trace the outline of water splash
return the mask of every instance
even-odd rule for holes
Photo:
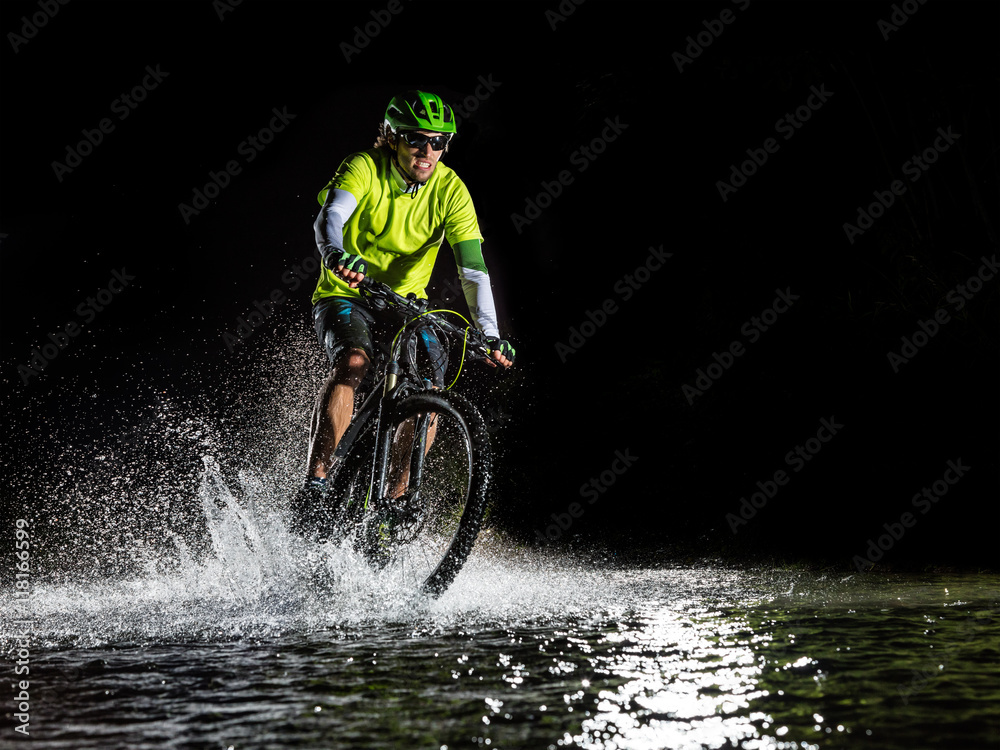
[[[266,347],[242,369],[185,371],[187,396],[148,387],[143,372],[135,372],[133,397],[119,397],[109,412],[109,398],[91,392],[65,393],[72,422],[60,416],[33,425],[38,459],[17,492],[32,535],[32,616],[37,640],[50,647],[91,647],[109,644],[268,639],[292,632],[328,631],[341,635],[372,627],[403,625],[432,630],[466,623],[585,614],[596,605],[579,591],[607,590],[607,585],[585,585],[586,574],[564,561],[556,565],[513,549],[487,530],[453,587],[437,601],[423,597],[394,577],[376,572],[347,545],[312,545],[289,533],[286,523],[288,501],[301,479],[309,412],[325,368],[309,335],[289,333],[277,346]],[[7,636],[15,626],[0,612],[1,631]],[[7,588],[0,595],[0,610],[10,601]]]
[[[618,573],[604,561],[581,560],[519,549],[487,530],[452,587],[436,601],[421,596],[399,580],[371,569],[348,545],[312,545],[289,533],[286,523],[288,500],[301,478],[310,408],[325,368],[312,336],[291,331],[278,340],[252,339],[261,349],[240,367],[184,369],[187,396],[149,387],[147,373],[135,371],[133,398],[65,392],[71,422],[62,416],[35,426],[36,441],[46,444],[30,477],[41,480],[18,488],[32,533],[32,616],[37,639],[51,647],[87,647],[118,643],[211,642],[239,639],[270,639],[290,633],[330,632],[338,636],[390,625],[427,631],[584,619],[621,611],[656,595],[642,589],[643,572]],[[674,595],[705,585],[680,571],[659,577],[655,586],[672,585]],[[717,595],[731,584],[721,572],[709,593]],[[15,627],[0,613],[0,624],[7,635]],[[6,587],[0,597],[0,610],[10,601]]]
[[[527,553],[512,555],[488,533],[451,589],[437,601],[420,595],[394,577],[376,572],[346,543],[317,545],[302,540],[287,530],[283,505],[275,501],[269,479],[249,470],[239,473],[235,488],[213,456],[205,456],[196,496],[204,515],[206,543],[196,550],[181,535],[173,534],[170,545],[136,547],[133,560],[139,570],[125,577],[107,575],[92,581],[40,582],[31,595],[37,634],[47,647],[92,647],[106,644],[277,638],[290,632],[332,631],[343,635],[373,626],[404,624],[425,630],[447,628],[471,622],[511,621],[519,616],[532,620],[588,614],[594,602],[580,592],[601,590],[605,599],[609,580],[599,587],[583,582],[588,575],[563,563],[562,569],[542,568]]]

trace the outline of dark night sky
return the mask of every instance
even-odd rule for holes
[[[58,470],[63,427],[97,440],[156,390],[200,397],[228,372],[247,372],[243,394],[265,389],[251,364],[294,332],[308,339],[310,281],[291,293],[281,274],[312,254],[316,195],[344,155],[369,146],[388,99],[400,89],[422,86],[471,109],[446,160],[465,179],[476,203],[505,333],[518,345],[519,368],[501,383],[497,409],[509,415],[497,479],[504,522],[530,538],[581,497],[578,488],[611,467],[618,450],[638,457],[571,529],[626,551],[635,543],[832,558],[844,564],[908,510],[917,520],[891,552],[894,561],[984,561],[997,527],[997,278],[957,309],[946,293],[976,274],[997,250],[998,36],[1000,9],[995,3],[902,3],[915,12],[893,31],[883,24],[904,9],[891,3],[584,3],[560,20],[572,3],[243,3],[220,17],[220,2],[108,3],[73,0],[33,33],[23,19],[44,18],[43,3],[3,3],[0,149],[4,374],[9,425],[6,476],[21,479]],[[291,294],[250,344],[229,353],[221,336],[275,288]],[[792,479],[734,536],[724,516],[782,468]],[[71,320],[82,331],[41,374],[24,384],[17,367]],[[896,373],[886,356],[943,308],[949,321]],[[692,404],[681,390],[736,340],[745,352]],[[214,200],[186,223],[178,208],[232,161],[239,168]],[[911,499],[959,459],[970,468],[925,515]],[[816,435],[824,418],[844,426],[798,473],[785,455]],[[896,181],[899,194],[865,233],[849,239],[843,227]],[[135,279],[89,321],[76,309],[124,269]],[[578,350],[562,358],[556,346],[606,304],[615,310]],[[105,119],[108,132],[71,173],[52,168]],[[797,297],[766,333],[743,328],[775,301],[778,289]],[[562,174],[561,191],[530,225],[512,220]],[[717,184],[752,156],[768,158],[724,201]],[[626,297],[627,278],[659,247],[673,255]],[[287,113],[287,124],[258,152],[245,141],[274,121],[274,110]],[[373,15],[389,22],[361,49],[344,52]],[[679,71],[674,54],[720,31]],[[6,511],[39,498],[18,488],[5,498]],[[150,87],[131,110],[119,98],[145,80]],[[444,252],[434,280],[439,289],[454,267]],[[810,101],[815,108],[793,126],[785,118]],[[934,162],[919,172],[910,159],[928,149]]]

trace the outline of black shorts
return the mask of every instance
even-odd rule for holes
[[[349,349],[362,349],[373,364],[365,380],[367,385],[375,372],[379,372],[389,356],[392,341],[403,323],[396,314],[385,314],[372,309],[360,298],[326,297],[319,300],[313,307],[314,329],[332,365]],[[407,345],[404,352],[408,352],[410,361],[415,361],[423,378],[429,380],[437,387],[443,387],[448,361],[447,351],[432,327],[418,322],[406,327]],[[401,361],[400,365],[406,368],[406,363]]]

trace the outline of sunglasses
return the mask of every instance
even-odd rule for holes
[[[417,148],[421,148],[429,142],[432,149],[438,151],[445,149],[449,142],[450,136],[430,136],[414,131],[401,131],[398,136],[408,144]]]

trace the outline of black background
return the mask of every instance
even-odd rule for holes
[[[499,444],[494,523],[531,545],[575,501],[585,510],[558,539],[600,541],[617,554],[771,556],[851,563],[957,459],[971,469],[884,557],[881,564],[993,564],[997,523],[997,279],[993,279],[897,373],[886,356],[947,302],[946,292],[976,273],[997,246],[998,6],[994,3],[926,3],[886,38],[878,24],[903,11],[891,3],[475,3],[373,3],[131,3],[72,1],[28,38],[23,24],[44,10],[39,2],[2,5],[2,331],[7,429],[4,516],[45,515],[69,477],[85,486],[101,446],[148,418],[148,406],[166,393],[199,419],[225,421],[229,409],[286,400],[302,417],[286,438],[304,446],[308,396],[323,374],[309,316],[310,279],[245,344],[229,351],[221,338],[275,288],[289,292],[281,274],[312,254],[316,195],[346,154],[370,146],[389,97],[409,87],[427,88],[468,111],[446,160],[468,184],[477,207],[504,333],[518,346],[518,367],[497,383],[475,372],[465,387],[484,398]],[[23,383],[21,365],[121,268],[136,278],[42,372]],[[725,515],[781,468],[793,478],[734,535]],[[852,244],[842,228],[896,179],[907,191]],[[207,207],[186,224],[178,208],[234,158],[243,168]],[[681,390],[737,339],[746,353],[692,404]],[[61,181],[51,166],[106,116],[116,128]],[[771,136],[780,148],[724,202],[716,185]],[[799,300],[752,345],[740,329],[787,287]],[[784,455],[816,435],[824,417],[845,426],[799,473],[791,472]],[[652,245],[674,255],[627,301],[614,286],[646,260]],[[556,348],[609,298],[619,308],[577,351],[562,358]],[[637,459],[593,505],[580,498],[580,486],[612,467],[617,450]],[[932,145],[941,127],[961,137],[913,183],[903,163]],[[147,65],[169,75],[122,121],[111,103],[144,80]],[[270,123],[275,107],[295,117],[249,164],[238,145]],[[521,232],[512,221],[565,169],[574,180]],[[787,141],[775,122],[807,102],[812,86],[832,94]],[[727,9],[733,21],[680,71],[674,58]],[[307,371],[308,387],[292,396],[269,386],[274,361]],[[627,126],[583,172],[574,153],[605,133],[608,119]],[[145,467],[165,484],[194,469],[159,456]],[[444,250],[429,295],[440,296],[455,264]],[[367,23],[377,34],[345,55]]]

